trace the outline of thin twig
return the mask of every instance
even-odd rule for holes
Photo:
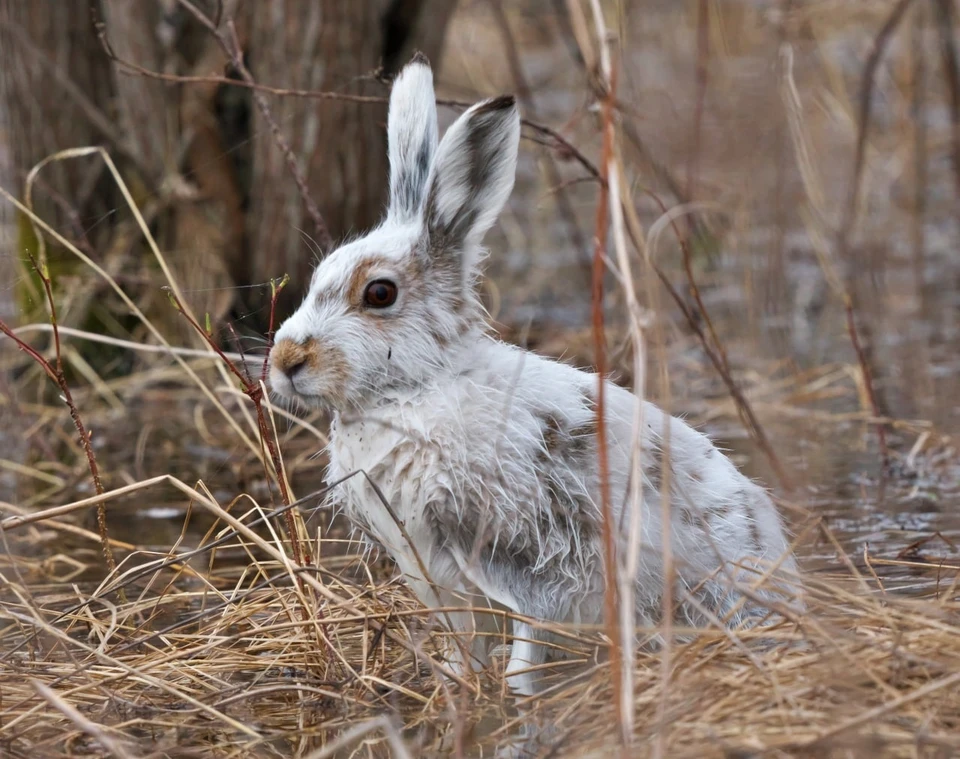
[[[293,97],[309,99],[322,99],[376,105],[387,105],[390,99],[385,96],[371,96],[329,91],[282,88],[261,84],[252,79],[236,79],[221,75],[188,76],[171,74],[154,71],[132,62],[121,59],[112,48],[106,34],[106,26],[98,21],[97,26],[99,38],[105,52],[112,62],[129,73],[172,83],[187,84],[218,84],[243,88],[280,97]],[[601,178],[597,168],[581,151],[555,129],[529,118],[522,118],[521,123],[530,130],[547,139],[543,144],[553,149],[560,160],[572,160],[578,163],[595,179]],[[472,106],[473,102],[447,98],[436,98],[437,106],[464,110]],[[658,163],[658,172],[666,170]],[[670,187],[677,187],[674,182]]]
[[[264,396],[261,383],[252,381],[222,350],[206,329],[200,326],[184,306],[176,294],[169,288],[164,288],[174,306],[208,345],[222,360],[227,368],[239,381],[245,393],[254,405],[256,412],[261,443],[265,446],[273,465],[282,500],[286,506],[294,502],[288,490],[279,449],[267,421],[263,405]],[[284,512],[287,531],[289,535],[294,561],[297,566],[303,566],[303,557],[293,511]],[[277,282],[271,282],[271,317],[275,312],[275,303],[287,281],[286,277]],[[267,356],[260,374],[266,373]],[[272,322],[269,326],[269,334],[273,332]]]
[[[31,262],[41,281],[49,308],[55,355],[55,361],[53,365],[38,352],[17,336],[13,330],[0,319],[0,331],[12,340],[23,351],[42,368],[47,375],[60,389],[62,399],[67,406],[85,455],[96,494],[101,495],[105,492],[99,470],[96,455],[91,444],[91,440],[72,395],[63,367],[61,347],[56,307],[50,278],[46,267],[31,256]],[[97,522],[101,545],[108,571],[111,575],[116,571],[117,565],[110,542],[105,506],[101,503],[97,509]]]
[[[687,269],[688,277],[702,316],[713,336],[712,341],[705,333],[700,321],[660,266],[652,260],[654,270],[683,314],[688,324],[697,337],[705,353],[726,386],[744,426],[766,456],[783,488],[788,491],[793,490],[793,484],[757,417],[751,405],[734,379],[721,344],[713,328],[707,311],[702,301],[691,269]],[[646,190],[646,194],[654,200],[669,220],[670,225],[683,251],[684,261],[688,265],[690,256],[687,241],[663,201],[653,192]],[[637,233],[632,224],[627,227],[636,245]]]
[[[865,65],[861,83],[856,148],[852,179],[846,206],[838,237],[837,247],[840,260],[848,263],[850,259],[849,252],[850,240],[859,215],[860,199],[876,74],[889,42],[913,0],[899,0],[881,27],[875,39],[871,53]],[[860,367],[868,402],[875,417],[881,416],[871,370],[857,328],[852,295],[848,285],[843,296],[848,333]],[[876,431],[884,468],[889,464],[890,457],[884,424],[877,424]]]
[[[920,4],[914,14],[911,47],[912,63],[910,117],[913,134],[914,193],[912,213],[912,230],[914,275],[916,292],[920,295],[922,285],[926,238],[925,231],[928,181],[929,183],[926,100],[927,96],[927,69],[926,52],[924,44],[925,28],[925,6]]]
[[[537,110],[532,90],[526,79],[516,40],[503,7],[502,0],[488,0],[505,45],[506,57],[516,89],[517,95],[529,118],[537,119]],[[589,254],[588,244],[577,220],[577,216],[567,190],[570,184],[563,181],[553,153],[547,153],[544,165],[549,185],[553,188],[559,215],[566,226],[573,247],[579,255]],[[589,267],[589,261],[581,259]]]
[[[265,96],[257,89],[253,87],[253,97],[262,116],[267,123],[277,145],[284,157],[300,193],[302,201],[313,223],[315,240],[324,252],[329,252],[333,244],[329,229],[309,190],[294,153],[273,115]],[[179,4],[193,15],[214,37],[229,59],[233,68],[248,85],[255,85],[255,80],[243,61],[243,55],[233,19],[227,19],[226,26],[229,31],[229,37],[189,0],[178,0]]]
[[[697,15],[697,52],[695,76],[695,103],[693,121],[693,143],[687,165],[686,192],[687,197],[693,199],[696,195],[696,187],[698,179],[699,165],[702,143],[702,127],[704,107],[708,81],[709,41],[710,31],[709,0],[699,0]]]
[[[865,64],[861,82],[858,121],[858,129],[852,178],[839,240],[839,248],[842,254],[846,253],[849,240],[858,217],[862,181],[870,122],[876,74],[888,44],[893,34],[913,0],[899,0],[880,29],[874,41],[870,56]]]

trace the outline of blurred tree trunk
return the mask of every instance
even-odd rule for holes
[[[368,77],[382,65],[384,74],[395,74],[416,49],[438,62],[447,24],[456,6],[453,0],[288,0],[283,3],[247,6],[250,32],[250,67],[259,82],[290,88],[343,91],[366,95],[385,95],[385,88]],[[375,224],[382,212],[387,189],[386,106],[331,100],[315,100],[269,97],[270,108],[295,153],[310,190],[335,240]],[[300,194],[260,112],[254,112],[253,173],[248,221],[249,268],[240,278],[249,284],[287,273],[292,277],[287,307],[306,289],[315,257],[304,235],[312,235],[311,221],[304,208]]]
[[[28,169],[48,155],[70,147],[104,143],[120,161],[120,167],[171,266],[197,313],[224,316],[239,291],[231,286],[257,284],[287,272],[293,277],[282,308],[291,306],[309,281],[311,222],[283,154],[247,89],[206,83],[175,85],[131,73],[104,53],[91,20],[92,10],[102,18],[107,39],[118,58],[152,71],[199,76],[227,71],[227,60],[216,40],[175,0],[58,0],[55,14],[45,2],[0,0],[0,184],[19,195]],[[388,90],[369,75],[379,69],[393,75],[416,48],[437,61],[456,0],[225,0],[220,20],[235,18],[248,65],[260,83],[287,88],[318,89],[383,96]],[[268,103],[334,239],[367,228],[379,218],[386,189],[385,105],[268,96]],[[73,239],[84,239],[86,227],[96,226],[89,244],[112,273],[140,281],[155,280],[138,295],[142,306],[170,309],[156,289],[156,265],[99,161],[90,158],[46,166],[36,192],[40,214]],[[0,234],[17,235],[14,214],[6,203],[0,205]],[[72,309],[81,318],[98,303],[89,287]],[[210,14],[219,6],[211,0],[195,0],[196,5]],[[250,292],[246,306],[261,305],[261,293]]]
[[[103,108],[110,102],[109,69],[93,35],[85,31],[90,27],[88,0],[61,0],[54,14],[46,4],[11,0],[0,0],[0,181],[0,185],[16,196],[22,196],[27,172],[44,157],[64,148],[100,142],[117,136],[118,132]],[[43,187],[37,190],[37,211],[55,223],[70,223],[66,200],[78,213],[99,211],[93,194],[98,180],[88,163],[69,162],[50,165],[42,174]],[[18,215],[6,200],[0,203],[0,232],[12,242],[18,240]],[[8,269],[18,269],[17,261],[27,251],[5,246],[0,256]],[[12,309],[13,292],[4,288],[4,298]],[[5,285],[13,280],[3,277]]]

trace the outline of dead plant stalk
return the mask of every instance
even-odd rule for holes
[[[838,254],[841,261],[850,261],[850,241],[856,227],[861,208],[861,196],[876,74],[891,39],[904,17],[913,0],[899,0],[888,16],[875,37],[871,53],[864,67],[861,84],[855,157],[848,198],[837,241]],[[855,317],[853,297],[849,286],[845,286],[840,294],[844,306],[847,329],[860,368],[867,400],[875,417],[881,417],[871,369],[859,335]],[[877,423],[876,430],[882,461],[885,467],[889,464],[890,455],[883,423]]]
[[[31,256],[31,262],[41,281],[49,308],[55,358],[53,365],[36,350],[16,335],[14,331],[0,319],[0,331],[13,341],[17,347],[28,355],[60,389],[62,401],[66,404],[80,440],[80,444],[85,455],[95,491],[98,496],[103,494],[104,490],[95,453],[91,444],[91,435],[86,429],[78,408],[74,400],[64,372],[56,307],[53,295],[51,280],[46,266],[40,263]],[[113,574],[117,567],[110,540],[104,503],[97,505],[97,522],[102,551],[109,573]]]
[[[265,446],[274,469],[283,504],[288,507],[293,501],[288,489],[281,456],[276,442],[267,421],[263,403],[264,393],[261,381],[254,381],[246,370],[241,371],[234,362],[230,360],[212,337],[209,331],[200,326],[190,313],[186,310],[178,297],[170,288],[166,290],[173,306],[188,322],[221,359],[229,371],[240,381],[244,392],[255,407],[261,445]],[[304,566],[303,555],[292,509],[283,512],[291,544],[291,549],[296,566]],[[271,280],[271,302],[270,309],[271,321],[268,334],[272,336],[276,301],[288,280],[286,276],[279,281]],[[264,358],[261,376],[266,376],[268,359]]]
[[[617,556],[614,532],[615,521],[611,506],[605,412],[606,356],[603,306],[605,262],[610,195],[609,170],[614,161],[614,128],[613,117],[616,86],[616,70],[612,63],[602,11],[597,0],[591,1],[597,33],[601,40],[601,65],[606,87],[601,105],[602,121],[602,157],[600,169],[602,180],[597,207],[592,290],[592,318],[597,378],[597,430],[605,578],[605,625],[610,642],[610,665],[620,744],[624,753],[630,740],[628,730],[630,721],[624,718],[622,707],[624,702],[623,689],[621,636],[617,594]]]

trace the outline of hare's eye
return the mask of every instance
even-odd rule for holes
[[[398,292],[396,284],[389,280],[383,279],[376,280],[367,285],[364,294],[364,303],[368,306],[374,308],[385,308],[394,304],[397,298]]]

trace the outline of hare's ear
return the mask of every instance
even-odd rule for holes
[[[431,241],[430,248],[434,256],[475,256],[485,234],[496,220],[513,188],[516,170],[520,130],[520,116],[514,97],[502,96],[481,102],[470,108],[449,128],[438,149],[430,181],[425,210],[425,221]],[[471,260],[462,260],[458,263],[465,272],[475,263]]]
[[[437,114],[432,72],[427,58],[418,52],[395,79],[390,97],[388,123],[388,149],[390,168],[390,191],[389,216],[401,221],[408,221],[418,217],[423,205],[429,175],[438,140]]]

